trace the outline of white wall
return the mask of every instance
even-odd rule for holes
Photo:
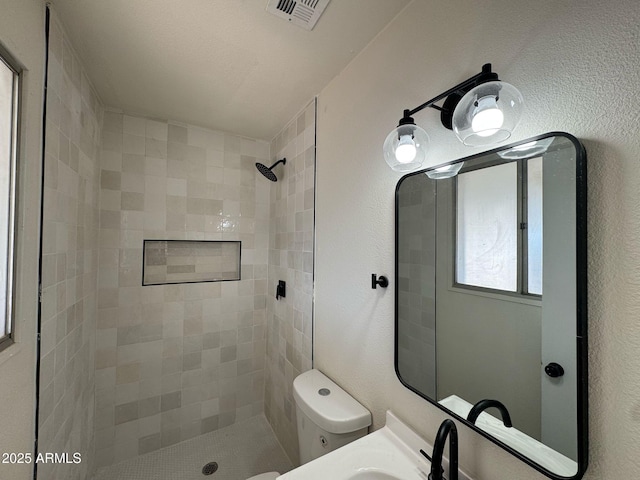
[[[0,0],[0,43],[24,66],[21,129],[18,188],[22,193],[19,198],[20,210],[17,217],[18,233],[16,248],[18,259],[16,286],[16,343],[0,353],[0,452],[33,452],[35,408],[35,339],[37,312],[38,258],[41,157],[41,138],[44,50],[44,6],[40,0]],[[0,478],[6,480],[30,478],[33,466],[25,464],[20,465],[0,464]]]
[[[640,77],[640,4],[633,0],[571,2],[510,0],[487,2],[414,0],[320,95],[318,111],[315,310],[315,366],[336,380],[372,411],[376,428],[384,424],[384,411],[389,408],[431,440],[445,415],[403,387],[395,377],[393,365],[393,333],[394,189],[399,176],[385,165],[381,152],[382,142],[406,108],[412,108],[479,71],[482,64],[491,61],[503,79],[517,86],[524,95],[527,109],[512,141],[553,130],[565,130],[584,140],[589,155],[590,381],[590,466],[585,479],[634,478],[640,468],[637,452],[640,435],[640,327],[636,319],[640,304],[640,248],[636,239],[640,228],[640,175],[637,161],[640,151],[637,116],[640,100],[636,92]],[[545,477],[467,429],[461,428],[461,465],[480,479],[539,479]],[[425,110],[414,117],[428,131],[432,139],[431,162],[440,163],[481,151],[464,147],[438,124],[438,112]],[[373,272],[391,276],[388,290],[370,290],[369,279]]]

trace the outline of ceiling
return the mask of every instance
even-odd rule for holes
[[[126,112],[189,123],[269,141],[317,94],[408,4],[410,0],[332,0],[311,32],[266,12],[267,0],[52,0],[53,9],[57,12],[95,87],[105,106],[121,109]]]

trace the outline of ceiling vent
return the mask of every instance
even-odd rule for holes
[[[312,30],[328,4],[330,0],[269,0],[267,7],[267,11],[294,24],[307,30]]]

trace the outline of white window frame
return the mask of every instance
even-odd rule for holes
[[[0,62],[10,70],[13,74],[12,106],[11,121],[9,171],[9,186],[7,208],[8,237],[7,242],[7,269],[5,283],[6,290],[5,295],[6,300],[5,305],[0,305],[0,308],[4,307],[6,333],[0,338],[0,352],[14,343],[15,329],[15,317],[13,308],[15,295],[14,280],[16,257],[15,253],[17,198],[16,192],[17,180],[17,160],[19,155],[20,121],[21,69],[11,55],[0,45]],[[0,205],[4,202],[0,199]]]

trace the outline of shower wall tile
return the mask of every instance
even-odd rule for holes
[[[316,103],[315,99],[284,128],[271,143],[271,163],[286,156],[287,162],[284,167],[277,167],[278,182],[272,185],[270,194],[269,265],[268,283],[258,285],[261,290],[267,289],[267,331],[266,356],[265,413],[279,440],[294,463],[299,460],[295,406],[292,390],[293,381],[297,375],[312,368],[312,330],[315,181],[315,133]],[[285,280],[287,284],[287,297],[276,300],[274,294],[278,280]]]
[[[99,241],[99,218],[98,203],[100,187],[99,148],[103,116],[103,108],[56,15],[52,11],[48,67],[47,116],[45,144],[44,181],[42,306],[41,353],[38,448],[40,452],[80,453],[83,461],[77,465],[47,463],[39,464],[38,479],[85,479],[92,475],[94,468],[95,377],[94,358],[96,354],[97,288]],[[101,362],[110,364],[109,351],[105,348],[100,353]]]
[[[100,179],[100,264],[96,362],[96,419],[97,463],[103,467],[228,425],[263,412],[266,347],[266,292],[269,240],[269,189],[253,164],[269,162],[269,143],[170,121],[152,120],[108,110],[105,114]],[[242,242],[240,281],[142,286],[143,240],[226,240]],[[168,257],[163,267],[177,276],[184,265],[173,265]]]

